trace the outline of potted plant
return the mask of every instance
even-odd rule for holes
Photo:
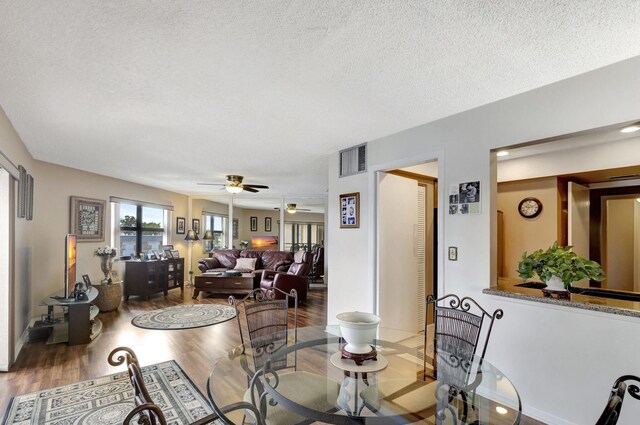
[[[605,277],[602,268],[597,262],[590,260],[584,258],[572,251],[572,246],[559,247],[557,241],[546,250],[539,249],[530,254],[524,253],[520,262],[519,262],[517,271],[523,280],[531,278],[536,274],[547,286],[546,290],[563,291],[568,291],[572,282],[581,280],[586,278],[597,281],[602,281]]]

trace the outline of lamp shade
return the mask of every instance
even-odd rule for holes
[[[206,230],[203,236],[203,240],[212,240],[213,238],[213,232],[210,230]]]
[[[242,192],[243,188],[240,186],[235,186],[227,185],[225,187],[227,191],[233,194],[236,194]]]
[[[195,231],[193,230],[188,230],[188,231],[185,237],[185,240],[190,241],[198,241],[199,239]]]

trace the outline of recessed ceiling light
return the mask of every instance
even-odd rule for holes
[[[495,154],[499,157],[504,157],[509,155],[509,152],[505,150],[500,150],[502,151],[499,151]]]
[[[640,130],[640,122],[627,126],[620,130],[620,132],[625,133],[629,133],[633,132],[638,131]]]

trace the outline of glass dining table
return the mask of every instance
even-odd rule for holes
[[[254,340],[232,349],[227,356],[219,359],[211,370],[207,391],[213,409],[229,424],[251,423],[282,425],[301,423],[362,424],[400,424],[405,423],[446,424],[519,424],[521,416],[521,401],[516,389],[507,376],[489,362],[476,356],[463,359],[442,350],[436,351],[438,379],[425,378],[424,335],[380,327],[372,346],[377,358],[366,360],[359,365],[352,359],[344,359],[341,350],[344,345],[338,326],[298,328],[296,337],[291,330],[287,335],[271,336],[262,341]],[[229,411],[228,406],[250,405],[256,408]],[[428,358],[434,354],[427,349]]]

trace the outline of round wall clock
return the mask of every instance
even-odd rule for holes
[[[519,204],[518,209],[520,215],[526,218],[532,218],[536,217],[541,213],[542,209],[542,203],[536,198],[532,197],[528,197],[523,199]]]

